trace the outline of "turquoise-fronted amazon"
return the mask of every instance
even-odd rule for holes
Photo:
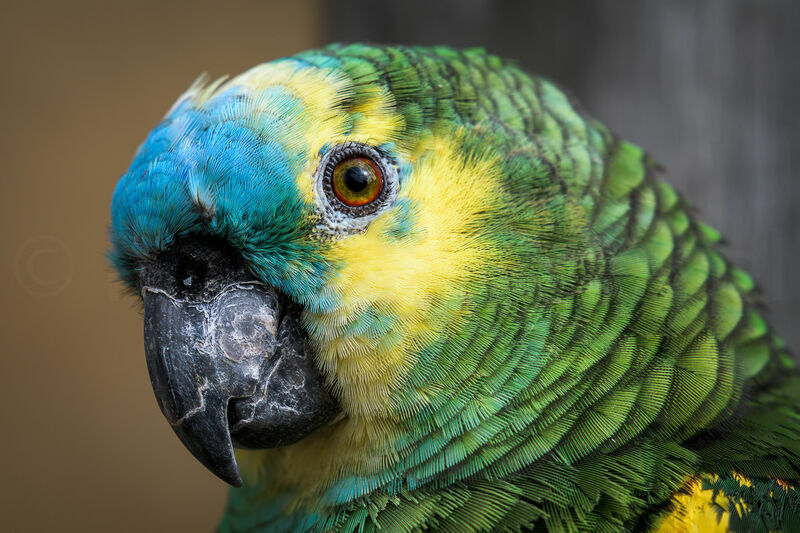
[[[257,66],[230,81],[193,85],[142,144],[112,196],[111,259],[120,276],[143,301],[146,358],[159,406],[183,443],[209,469],[234,486],[220,530],[237,531],[800,531],[800,380],[785,346],[765,322],[752,278],[721,255],[718,232],[698,220],[647,153],[612,134],[554,86],[480,50],[336,45]]]

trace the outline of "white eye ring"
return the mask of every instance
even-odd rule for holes
[[[319,229],[331,234],[352,233],[363,231],[373,218],[390,207],[396,198],[398,182],[398,168],[392,159],[379,149],[369,145],[352,141],[330,147],[322,156],[314,175],[314,186],[315,200],[320,216]],[[333,178],[334,170],[339,163],[351,157],[363,157],[372,161],[382,173],[382,189],[375,199],[363,206],[347,206],[336,195],[333,188]]]

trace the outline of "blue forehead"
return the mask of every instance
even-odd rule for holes
[[[123,278],[129,281],[135,279],[135,264],[169,247],[175,239],[190,234],[206,234],[220,237],[254,261],[254,269],[271,270],[267,277],[286,277],[287,264],[300,262],[306,274],[292,273],[306,291],[311,280],[298,279],[318,274],[320,259],[309,236],[314,214],[296,187],[296,177],[306,164],[308,153],[300,131],[304,109],[303,103],[280,87],[270,88],[254,96],[241,87],[231,87],[199,107],[190,98],[180,102],[148,136],[127,171],[118,182],[112,201],[111,236],[113,247],[111,258]],[[285,279],[269,279],[274,283],[293,283]]]

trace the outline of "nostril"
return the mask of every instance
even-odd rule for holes
[[[203,291],[206,281],[209,269],[207,262],[201,259],[187,255],[180,255],[176,261],[174,279],[178,281],[178,292],[183,293]]]

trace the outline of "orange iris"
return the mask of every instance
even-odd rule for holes
[[[358,207],[368,204],[376,199],[382,191],[383,185],[383,178],[381,170],[371,159],[364,157],[350,157],[339,162],[333,170],[333,191],[338,199],[347,206]]]

